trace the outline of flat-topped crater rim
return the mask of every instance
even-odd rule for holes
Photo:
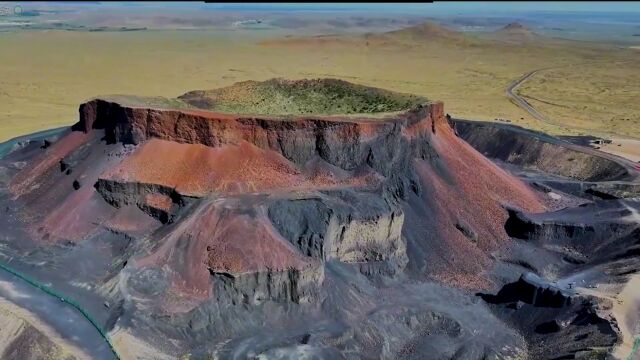
[[[87,101],[103,101],[117,104],[123,107],[153,109],[161,111],[170,110],[192,113],[207,117],[212,116],[257,117],[274,120],[292,120],[302,118],[317,118],[336,121],[347,120],[351,118],[369,118],[373,120],[392,117],[434,103],[425,97],[357,84],[332,78],[292,80],[276,78],[260,82],[251,80],[236,83],[230,86],[209,90],[197,90],[188,92],[176,98],[132,96],[128,95],[104,95],[95,97]]]
[[[179,113],[205,119],[216,120],[251,120],[275,122],[300,122],[308,121],[356,123],[377,123],[392,122],[403,119],[407,115],[419,111],[435,104],[441,104],[441,101],[429,101],[417,104],[412,107],[402,111],[370,114],[334,114],[330,115],[322,114],[296,114],[270,115],[243,113],[229,113],[207,110],[191,107],[180,108],[172,107],[155,107],[142,104],[136,104],[125,101],[118,101],[114,98],[101,96],[91,99],[81,105],[85,105],[96,102],[100,102],[120,107],[124,109],[131,109],[152,111],[158,113]]]

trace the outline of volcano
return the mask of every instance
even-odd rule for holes
[[[11,260],[9,265],[72,296],[109,332],[119,356],[244,358],[251,357],[296,358],[305,354],[334,360],[358,352],[362,358],[468,358],[583,354],[610,349],[621,340],[620,330],[598,310],[596,301],[554,280],[589,271],[592,277],[624,283],[635,263],[638,224],[633,222],[638,203],[615,196],[607,200],[577,192],[567,181],[559,191],[551,188],[554,183],[528,179],[491,161],[462,139],[485,129],[457,122],[444,113],[443,102],[332,79],[301,80],[274,79],[263,82],[247,81],[220,89],[189,92],[175,99],[110,96],[95,98],[79,106],[79,121],[70,128],[17,144],[0,162],[3,241]],[[615,180],[589,176],[601,166],[582,167],[578,181],[627,181],[632,188],[631,170],[613,160],[575,150],[588,161],[603,163],[618,171]],[[610,215],[591,224],[578,214],[600,214],[605,207]],[[594,253],[604,243],[613,244],[606,252]],[[548,172],[570,170],[549,164]],[[574,335],[572,344],[561,341]]]
[[[528,41],[539,40],[543,39],[543,37],[528,27],[518,22],[512,22],[497,30],[492,33],[495,39],[514,42],[519,42]]]

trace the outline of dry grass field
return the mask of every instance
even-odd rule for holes
[[[550,70],[542,72],[523,85],[520,90],[522,95],[535,107],[559,123],[568,124],[575,128],[580,128],[587,132],[612,133],[628,136],[640,136],[640,72],[640,61],[634,60],[624,61],[611,59],[610,61],[601,61]]]
[[[640,137],[640,104],[632,99],[640,93],[640,62],[637,50],[603,45],[547,39],[527,34],[498,34],[481,38],[446,31],[430,26],[407,31],[380,35],[350,35],[294,38],[264,38],[258,31],[162,30],[120,32],[25,31],[3,32],[0,40],[0,141],[37,130],[70,124],[76,121],[78,105],[89,98],[103,94],[127,94],[174,97],[191,90],[216,88],[245,80],[264,80],[275,77],[294,79],[328,77],[444,100],[446,111],[456,117],[484,120],[507,119],[524,126],[556,134],[614,134]],[[521,87],[518,92],[552,119],[554,123],[544,123],[534,119],[509,101],[504,92],[508,84],[526,72],[541,68],[551,68],[539,73]]]

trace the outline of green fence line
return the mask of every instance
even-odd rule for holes
[[[58,298],[71,306],[81,314],[84,318],[90,322],[92,326],[96,329],[108,345],[116,359],[120,360],[120,358],[116,351],[107,334],[97,322],[75,301],[67,298],[61,294],[58,293],[49,287],[13,269],[0,261],[0,269],[1,269],[17,277],[26,282],[30,285],[41,290],[51,296]]]
[[[634,356],[638,350],[638,349],[640,346],[640,337],[637,337],[634,342],[633,347],[630,353],[626,359],[627,360],[634,360]]]

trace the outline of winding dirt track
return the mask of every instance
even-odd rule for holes
[[[534,70],[524,74],[524,75],[510,83],[506,89],[506,94],[510,99],[515,104],[527,112],[536,119],[553,125],[553,123],[544,115],[538,111],[529,103],[525,99],[514,93],[521,85],[537,73],[547,69],[540,69]]]
[[[553,125],[557,125],[547,117],[534,108],[531,104],[514,92],[516,90],[530,78],[539,72],[550,69],[552,68],[541,68],[526,73],[519,78],[510,83],[506,89],[505,93],[514,104],[526,111],[537,120]],[[610,154],[602,151],[598,151],[589,147],[584,147],[571,144],[562,145],[575,150],[586,152],[612,160],[622,164],[629,172],[631,174],[638,178],[640,177],[640,168],[637,164],[630,160],[617,155]]]
[[[516,105],[526,111],[537,120],[553,125],[559,125],[537,110],[523,98],[515,93],[515,92],[519,87],[536,74],[542,71],[567,67],[574,66],[572,67],[590,64],[592,65],[598,62],[587,61],[587,62],[575,64],[551,67],[536,69],[526,73],[517,79],[511,82],[507,87],[505,93],[508,98]],[[621,64],[632,62],[633,60],[623,61],[616,63]],[[588,128],[583,130],[589,130]]]

